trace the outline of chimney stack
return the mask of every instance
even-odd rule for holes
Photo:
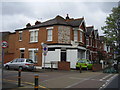
[[[31,25],[29,22],[26,26],[26,28],[30,27]]]
[[[69,20],[70,19],[68,14],[67,13],[66,20]]]
[[[42,23],[40,21],[36,21],[35,24],[36,25]]]

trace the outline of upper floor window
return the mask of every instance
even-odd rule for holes
[[[22,41],[22,31],[19,31],[19,41]]]
[[[90,39],[90,44],[92,47],[92,36]]]
[[[89,39],[86,39],[86,45],[89,45]]]
[[[47,35],[47,41],[52,41],[52,29],[48,29],[47,32],[48,37]]]
[[[83,40],[83,32],[80,31],[80,42],[84,41]]]
[[[74,30],[74,41],[78,41],[78,31],[76,30]]]
[[[30,42],[38,42],[38,30],[31,30],[30,33]]]

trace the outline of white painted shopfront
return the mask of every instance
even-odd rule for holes
[[[48,45],[48,52],[46,56],[45,57],[45,64],[46,62],[45,67],[46,67],[50,68],[51,66],[50,62],[53,61],[51,62],[65,61],[70,62],[70,68],[75,68],[76,63],[79,57],[80,58],[86,58],[86,48],[78,46],[77,48],[73,47],[70,45]],[[44,55],[42,55],[42,68],[44,65]],[[54,63],[53,68],[58,68],[58,66],[59,65],[55,64]]]

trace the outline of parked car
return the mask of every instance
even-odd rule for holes
[[[78,60],[76,64],[76,68],[77,70],[80,69],[80,65],[82,69],[87,69],[85,70],[92,69],[93,64],[92,61],[91,61],[87,59],[81,59],[79,60]]]
[[[9,62],[5,64],[4,65],[5,68],[8,69],[19,69],[24,70],[25,69],[30,70],[34,70],[35,68],[33,60],[24,58],[16,58],[18,59],[14,59],[14,60]]]

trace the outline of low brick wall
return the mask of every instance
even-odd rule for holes
[[[70,62],[66,62],[62,61],[64,62],[58,62],[58,70],[70,70]]]
[[[102,70],[102,65],[100,64],[93,64],[92,69],[92,71],[98,71]]]

